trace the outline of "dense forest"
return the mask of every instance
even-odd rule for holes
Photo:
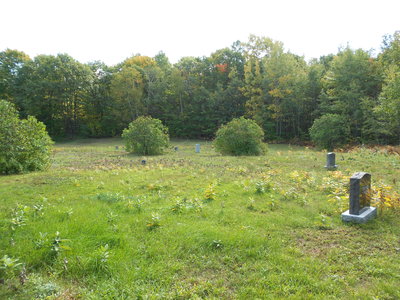
[[[133,120],[142,115],[148,115],[161,120],[169,129],[171,136],[190,138],[213,138],[218,127],[234,118],[242,116],[254,119],[264,130],[267,141],[309,141],[309,130],[315,120],[329,114],[335,114],[346,120],[343,125],[349,128],[351,143],[399,143],[400,135],[400,32],[383,37],[382,48],[377,57],[362,49],[354,50],[349,47],[339,50],[337,54],[328,55],[306,62],[304,57],[285,51],[282,43],[265,37],[250,36],[247,42],[236,42],[229,48],[217,50],[208,57],[184,57],[174,65],[170,63],[167,56],[161,52],[154,57],[136,55],[114,66],[109,66],[99,61],[83,64],[66,54],[53,55],[40,55],[32,58],[20,51],[7,49],[0,53],[0,98],[14,103],[23,117],[30,115],[45,123],[51,137],[102,137],[118,135]]]

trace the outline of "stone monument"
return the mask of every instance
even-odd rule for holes
[[[371,200],[371,174],[364,172],[356,172],[350,179],[350,189],[349,204],[349,208],[346,212],[342,213],[342,220],[346,222],[365,223],[369,220],[377,216],[377,209],[370,206]]]
[[[327,154],[327,162],[325,168],[328,170],[334,170],[338,167],[337,166],[335,163],[335,153],[331,152],[330,152],[328,153]]]
[[[195,148],[195,152],[198,153],[200,153],[200,144],[196,144]]]

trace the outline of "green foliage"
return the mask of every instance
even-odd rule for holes
[[[272,189],[272,186],[270,182],[260,181],[259,181],[255,183],[255,187],[256,193],[261,194],[268,192]]]
[[[88,113],[92,105],[89,105],[89,92],[91,85],[94,81],[95,75],[88,66],[77,61],[68,55],[64,54],[58,54],[57,56],[47,55],[39,55],[32,61],[26,62],[19,72],[17,89],[16,102],[23,112],[33,116],[45,124],[51,136],[65,136],[78,135],[82,133],[82,123],[90,117]]]
[[[215,183],[210,183],[212,184],[209,184],[204,193],[205,202],[206,201],[212,201],[216,199],[217,194],[215,189],[216,185]]]
[[[310,129],[310,134],[311,138],[316,145],[321,148],[331,151],[336,147],[338,147],[347,143],[349,138],[350,132],[349,126],[347,120],[343,117],[339,115],[333,114],[327,114],[315,120],[313,125]]]
[[[0,279],[5,279],[3,278],[11,277],[22,265],[22,263],[18,263],[19,259],[15,259],[11,258],[6,255],[4,255],[0,260]]]
[[[135,55],[115,66],[108,66],[98,61],[87,64],[80,63],[67,54],[51,55],[39,55],[32,59],[22,52],[8,49],[0,53],[0,98],[14,103],[21,112],[21,116],[32,115],[45,124],[50,135],[56,137],[86,136],[102,137],[119,135],[133,119],[146,115],[159,119],[168,127],[170,135],[177,137],[211,139],[221,125],[233,119],[244,116],[253,119],[264,131],[266,140],[301,142],[309,140],[309,131],[316,117],[330,113],[339,114],[349,121],[351,141],[366,143],[397,143],[400,135],[397,100],[399,82],[400,32],[384,36],[382,52],[377,59],[368,51],[346,47],[337,53],[324,56],[307,63],[303,57],[286,51],[282,42],[265,37],[250,36],[247,42],[236,41],[231,47],[219,49],[207,57],[184,57],[175,64],[171,64],[165,54],[161,52],[154,57]]]
[[[332,221],[330,217],[322,213],[316,218],[315,225],[316,227],[322,230],[327,230],[332,229]]]
[[[339,299],[346,298],[349,281],[356,284],[350,288],[353,296],[364,299],[375,298],[399,299],[398,280],[398,238],[400,231],[398,180],[400,165],[398,158],[394,153],[367,150],[341,153],[337,155],[341,171],[327,172],[323,167],[326,154],[302,147],[276,144],[270,146],[268,160],[263,157],[237,157],[216,155],[211,143],[204,143],[201,156],[192,151],[197,141],[173,141],[180,149],[160,157],[151,157],[145,167],[132,163],[132,156],[114,149],[123,142],[118,139],[91,139],[56,143],[53,167],[43,172],[20,176],[0,176],[0,295],[0,299],[127,299],[134,297],[176,299],[213,298],[298,298]],[[381,209],[379,217],[368,224],[352,226],[342,223],[340,213],[348,209],[348,197],[338,200],[336,196],[346,195],[350,175],[361,168],[370,172],[385,184],[374,190],[372,203]],[[24,265],[13,268],[5,275],[1,259],[5,255]],[[356,283],[365,278],[376,288],[369,290]],[[338,201],[343,202],[347,208],[339,207]],[[62,217],[73,210],[71,217]]]
[[[127,151],[137,154],[144,155],[152,155],[161,154],[165,148],[169,146],[169,140],[168,129],[164,126],[160,120],[149,117],[139,117],[134,121],[130,123],[128,128],[124,130],[122,136],[125,141]]]
[[[116,105],[116,110],[115,115],[118,117],[117,122],[125,126],[132,120],[145,113],[145,107],[142,100],[144,91],[144,87],[143,78],[141,73],[137,66],[124,66],[119,72],[114,75],[111,82],[110,91]]]
[[[384,127],[387,131],[388,135],[393,138],[392,142],[398,143],[400,135],[400,71],[400,67],[394,65],[390,65],[385,71],[385,79],[379,99],[379,104],[376,108],[376,111],[383,122],[384,123]]]
[[[49,165],[50,161],[51,148],[52,142],[46,131],[45,125],[37,120],[33,117],[29,117],[25,120],[19,120],[17,111],[13,105],[7,101],[1,100],[0,103],[0,173],[5,174],[10,174],[30,171],[43,170]]]
[[[190,199],[185,198],[181,199],[177,199],[175,204],[171,207],[171,211],[175,213],[182,213],[186,211],[193,211],[198,212],[202,210],[203,209],[203,205],[201,201],[199,199],[195,198],[196,199]]]
[[[241,117],[242,118],[235,119],[223,126],[217,131],[215,141],[214,139],[214,144],[217,151],[225,155],[260,155],[264,154],[266,150],[266,146],[263,142],[264,134],[263,130],[252,120]]]
[[[96,196],[98,200],[110,203],[113,203],[125,200],[125,197],[121,195],[118,193],[100,193],[96,195]]]
[[[221,240],[213,240],[210,245],[212,249],[217,250],[221,250],[224,246],[224,245]]]
[[[52,281],[50,281],[37,274],[33,273],[28,276],[27,281],[24,287],[25,289],[25,293],[27,298],[36,299],[57,299],[61,294],[61,286]]]
[[[154,230],[160,227],[161,225],[161,218],[159,214],[157,213],[152,213],[150,222],[149,220],[146,225],[148,230]]]
[[[307,72],[307,66],[303,58],[297,56],[291,53],[284,52],[283,43],[266,38],[250,36],[249,42],[244,44],[247,58],[244,68],[244,78],[245,84],[242,88],[243,93],[248,97],[246,104],[246,114],[256,121],[265,131],[268,139],[285,139],[304,135],[311,123],[311,113],[314,108],[310,102],[313,100],[305,93],[312,90],[306,88],[308,83]]]
[[[21,227],[26,225],[27,219],[26,215],[29,211],[30,209],[28,206],[18,205],[13,211],[11,222],[11,229],[15,231],[18,227]]]
[[[4,99],[9,101],[13,101],[15,97],[17,88],[17,81],[20,70],[24,64],[30,60],[29,56],[22,52],[15,50],[7,49],[4,51],[0,52],[0,99]]]
[[[330,113],[338,114],[346,118],[350,128],[351,134],[354,140],[359,139],[363,136],[363,126],[366,120],[368,120],[370,112],[363,107],[363,99],[368,98],[377,99],[382,81],[380,70],[377,61],[367,52],[360,49],[354,50],[347,48],[337,54],[329,64],[329,68],[322,80],[324,92],[321,96],[321,110],[323,114]]]
[[[96,273],[102,274],[103,273],[108,273],[109,269],[110,250],[108,244],[103,245],[94,251],[90,258],[89,262],[89,266],[92,271]]]
[[[61,253],[65,251],[69,251],[72,249],[67,245],[65,244],[69,242],[69,241],[70,240],[61,238],[60,233],[57,231],[55,235],[55,236],[51,242],[51,251],[54,256],[58,256]]]

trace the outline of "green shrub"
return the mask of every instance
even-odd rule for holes
[[[142,116],[130,123],[128,128],[124,129],[122,136],[125,141],[127,151],[130,152],[142,155],[152,155],[161,154],[165,148],[169,146],[169,140],[168,129],[164,126],[160,120]]]
[[[241,117],[233,120],[220,128],[217,132],[214,144],[217,151],[223,154],[230,155],[262,155],[266,150],[266,146],[263,142],[264,134],[263,130],[252,120]]]
[[[52,141],[48,135],[44,124],[36,120],[36,118],[30,116],[25,120],[19,120],[16,108],[10,103],[0,99],[0,173],[5,174],[12,174],[30,171],[42,170],[48,166],[50,162],[51,149]]]
[[[335,147],[341,146],[347,143],[350,135],[350,129],[349,124],[344,117],[336,114],[327,114],[315,120],[309,132],[312,140],[319,148],[326,149],[331,152]]]

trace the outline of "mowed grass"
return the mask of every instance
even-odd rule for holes
[[[269,153],[260,157],[230,157],[217,154],[210,143],[202,141],[171,141],[179,150],[169,149],[165,155],[144,157],[125,153],[121,139],[90,139],[55,144],[53,165],[48,171],[0,177],[0,258],[6,255],[24,264],[3,272],[3,281],[0,285],[0,299],[30,299],[50,297],[56,299],[187,299],[191,298],[262,299],[400,299],[400,212],[389,209],[380,212],[378,219],[363,225],[343,224],[340,219],[340,211],[348,200],[332,201],[334,193],[344,195],[350,177],[354,172],[363,171],[372,173],[373,184],[388,185],[395,191],[399,191],[400,160],[398,156],[364,150],[337,154],[338,172],[329,172],[324,169],[326,153],[289,145],[269,145]],[[195,153],[195,143],[201,143],[201,153]]]

